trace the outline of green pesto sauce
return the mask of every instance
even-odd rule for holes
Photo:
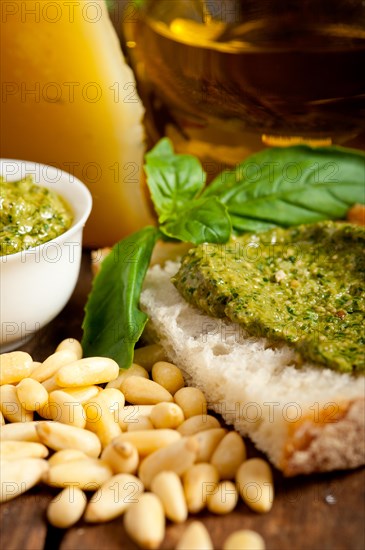
[[[51,190],[34,184],[31,176],[19,181],[7,182],[0,178],[0,256],[12,254],[44,243],[62,234],[71,226],[73,218],[70,208],[58,194]]]
[[[295,348],[303,358],[342,372],[365,374],[364,322],[365,228],[345,223],[323,222],[317,224],[300,226],[288,229],[276,229],[263,233],[239,237],[224,245],[204,244],[193,249],[184,257],[180,270],[173,279],[174,284],[187,301],[195,305],[210,315],[227,318],[242,325],[251,335],[268,337],[275,342],[286,342]]]

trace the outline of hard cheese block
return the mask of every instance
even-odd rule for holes
[[[63,0],[48,2],[14,0],[4,3],[1,24],[1,73],[3,97],[1,104],[1,156],[35,161],[56,166],[73,174],[87,184],[93,195],[94,203],[92,214],[85,230],[85,243],[90,246],[110,245],[150,221],[147,201],[142,190],[143,134],[142,119],[144,110],[136,91],[134,75],[124,60],[116,34],[109,18],[104,0],[89,2],[70,2]]]

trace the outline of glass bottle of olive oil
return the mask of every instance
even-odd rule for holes
[[[150,122],[150,133],[162,134],[166,131],[183,147],[229,161],[240,159],[247,153],[263,147],[262,139],[270,144],[293,143],[303,140],[316,144],[344,143],[363,132],[365,126],[365,4],[360,0],[261,0],[146,0],[127,4],[123,18],[126,47],[139,80],[141,94],[154,118]]]

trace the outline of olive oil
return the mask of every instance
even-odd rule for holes
[[[365,129],[365,20],[346,24],[313,17],[309,19],[293,12],[246,20],[243,11],[237,13],[233,20],[210,18],[197,12],[197,2],[160,1],[148,2],[133,24],[126,24],[126,37],[131,59],[139,80],[142,96],[153,105],[156,123],[161,134],[161,123],[172,122],[183,136],[222,146],[226,144],[244,144],[247,132],[260,138],[262,134],[277,136],[301,136],[306,139],[323,140],[341,143]]]

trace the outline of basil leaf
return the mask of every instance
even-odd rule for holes
[[[172,143],[169,138],[163,138],[159,140],[159,141],[149,152],[145,154],[145,159],[156,157],[166,156],[170,156],[174,155],[174,151]]]
[[[225,206],[215,197],[197,199],[192,202],[192,204],[179,211],[179,215],[160,226],[160,231],[164,234],[170,237],[195,244],[199,244],[204,242],[215,243],[224,243],[228,241],[231,233],[231,222]]]
[[[270,148],[247,159],[233,171],[222,172],[203,193],[204,197],[217,196],[226,205],[231,216],[234,228],[242,231],[246,225],[253,231],[261,231],[262,222],[284,226],[312,223],[323,220],[343,218],[354,203],[365,203],[365,156],[362,152],[338,147],[312,148],[305,145],[285,148]]]
[[[155,209],[159,217],[159,224],[163,223],[174,215],[201,192],[205,185],[206,175],[198,159],[191,155],[185,155],[175,154],[169,140],[164,138],[145,156],[146,160],[144,167],[147,177],[147,182]]]
[[[259,220],[247,218],[239,217],[241,216],[230,215],[232,226],[236,233],[241,234],[245,232],[262,232],[267,231],[276,227],[276,224]]]
[[[121,368],[128,368],[132,362],[134,346],[140,337],[147,321],[147,316],[138,307],[140,294],[145,275],[149,265],[154,246],[160,234],[157,228],[148,226],[117,243],[102,263],[100,271],[94,279],[93,286],[86,305],[85,314],[82,328],[84,332],[82,342],[85,356],[107,356],[115,360]]]

